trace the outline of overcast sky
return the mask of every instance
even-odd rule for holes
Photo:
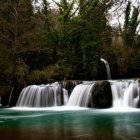
[[[112,25],[114,25],[118,24],[119,20],[122,24],[124,20],[123,21],[124,17],[124,14],[123,14],[126,7],[126,4],[122,5],[121,7],[117,8],[118,7],[113,7],[110,11],[110,12],[112,15],[112,22],[111,20]],[[140,0],[131,0],[131,1],[133,5],[133,6],[138,7],[136,6],[140,6]],[[115,10],[116,9],[118,10]]]

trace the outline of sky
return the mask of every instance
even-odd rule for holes
[[[119,21],[122,25],[124,21],[124,13],[123,15],[124,11],[124,10],[126,6],[124,3],[120,8],[117,9],[118,8],[116,7],[112,8],[110,11],[112,19],[111,20],[111,25],[116,26],[114,25],[118,24]],[[133,6],[138,7],[136,6],[140,6],[140,0],[129,0],[132,2]],[[113,11],[116,9],[118,10],[117,11]]]

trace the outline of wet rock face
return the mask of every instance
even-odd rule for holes
[[[75,82],[77,81],[66,81],[65,86],[65,88],[68,92],[69,97],[72,92],[75,86],[81,82],[79,81]]]
[[[5,107],[6,106],[7,106],[9,102],[9,98],[11,90],[11,87],[9,86],[0,86],[0,95],[1,101],[1,105]]]
[[[91,99],[91,103],[89,105],[90,107],[97,108],[108,108],[112,106],[112,101],[113,101],[111,89],[110,83],[107,81],[100,81],[96,83],[95,84],[92,92]]]
[[[22,91],[22,88],[19,87],[15,87],[11,93],[10,97],[11,96],[9,99],[9,107],[17,106],[16,105],[17,101],[21,91]]]
[[[140,108],[140,101],[138,101],[137,106],[137,108]]]

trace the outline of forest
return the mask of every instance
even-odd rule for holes
[[[100,80],[107,79],[105,65],[99,59],[103,58],[109,62],[111,70],[112,79],[136,78],[140,77],[140,0],[134,0],[133,1],[127,0],[59,0],[61,1],[53,0],[1,0],[0,3],[1,7],[0,8],[0,96],[8,97],[13,90],[20,90],[24,87],[31,84],[45,84],[52,81],[71,80]],[[116,24],[112,24],[112,22],[116,22]]]

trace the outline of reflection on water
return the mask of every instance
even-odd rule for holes
[[[140,112],[134,111],[136,112],[117,112],[93,110],[67,111],[18,111],[12,110],[4,109],[0,111],[0,139],[5,140],[11,139],[18,140],[55,140],[129,140],[127,139],[136,140],[140,140]]]

